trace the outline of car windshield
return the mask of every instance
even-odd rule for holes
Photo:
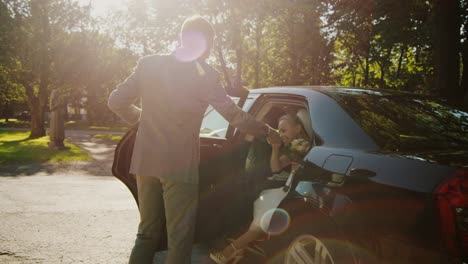
[[[376,142],[383,150],[394,151],[419,151],[439,149],[448,150],[457,149],[468,150],[468,113],[448,106],[442,103],[429,98],[405,94],[395,95],[384,95],[377,92],[371,92],[369,93],[338,93],[339,102],[361,126]]]

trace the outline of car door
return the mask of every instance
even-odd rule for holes
[[[235,175],[234,164],[230,159],[233,155],[232,150],[233,145],[230,141],[234,131],[223,117],[210,106],[206,110],[201,126],[200,135],[200,163],[199,192],[200,196],[199,208],[197,216],[197,229],[196,240],[200,241],[210,233],[214,235],[218,234],[213,232],[214,228],[205,228],[210,226],[210,222],[217,219],[216,215],[221,216],[217,212],[223,208],[227,210],[226,201],[235,192],[235,188],[230,181],[232,175]],[[112,169],[113,175],[125,184],[133,195],[138,207],[138,195],[135,175],[129,173],[130,163],[135,139],[138,129],[138,124],[129,129],[126,133],[116,147]],[[241,107],[246,100],[241,98],[232,98]],[[163,250],[167,249],[167,244],[163,242],[157,250]],[[226,189],[231,190],[226,193]]]
[[[202,122],[200,133],[200,158],[199,181],[199,204],[197,216],[196,241],[206,241],[218,236],[220,232],[225,231],[228,224],[227,220],[233,212],[233,201],[241,186],[240,175],[242,172],[244,162],[239,154],[240,151],[238,142],[233,140],[235,130],[229,126],[229,124],[216,110],[209,106]],[[234,101],[239,102],[238,97]]]
[[[236,130],[228,125],[230,124],[215,110],[210,106],[206,110],[201,126],[200,133],[200,158],[199,181],[199,203],[197,215],[196,241],[204,241],[216,237],[219,233],[226,229],[227,225],[225,219],[229,217],[232,201],[240,187],[239,175],[244,164],[245,160],[238,154],[240,151],[238,144],[232,140]],[[135,138],[138,128],[135,124],[123,137],[116,149],[112,171],[115,177],[122,181],[129,189],[134,197],[138,206],[138,200],[136,180],[134,175],[129,173],[130,163]],[[256,97],[247,99],[248,94],[244,94],[245,98],[231,98],[237,103],[240,108],[245,105],[248,109]],[[158,250],[163,250],[167,248],[166,244],[162,243]]]

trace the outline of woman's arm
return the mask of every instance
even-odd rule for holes
[[[281,147],[272,145],[272,153],[271,157],[270,162],[271,171],[274,173],[278,173],[279,172],[284,168],[290,164],[290,160],[285,156],[284,155],[280,155],[280,148]]]

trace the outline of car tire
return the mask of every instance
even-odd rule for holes
[[[338,228],[333,224],[331,219],[316,219],[310,218],[308,222],[301,218],[301,223],[307,223],[300,226],[292,224],[288,231],[274,239],[275,246],[273,255],[268,262],[277,264],[281,263],[288,264],[355,264],[360,263],[357,259],[348,241]]]
[[[322,237],[315,236],[311,234],[302,234],[293,239],[287,249],[284,256],[283,263],[288,264],[312,264],[310,263],[319,264],[332,264],[355,263],[352,255],[346,254],[347,249],[344,249],[342,246],[335,244],[340,242],[338,242],[321,238]],[[349,256],[347,258],[343,255]]]

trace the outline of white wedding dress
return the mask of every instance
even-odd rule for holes
[[[290,189],[285,190],[284,186],[279,188],[269,189],[262,191],[259,196],[254,203],[254,209],[253,214],[254,218],[250,226],[250,229],[263,231],[264,232],[269,233],[269,228],[272,217],[274,213],[278,210],[278,206],[287,194]],[[294,174],[290,173],[285,185],[286,186],[290,186],[292,179],[293,175]]]

